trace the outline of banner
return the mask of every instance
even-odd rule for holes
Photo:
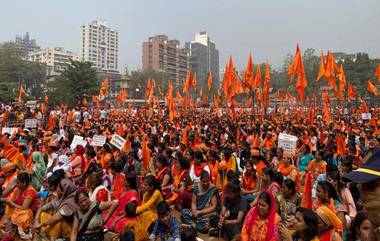
[[[87,143],[82,136],[75,135],[72,142],[70,146],[71,150],[74,150],[78,145],[82,145],[84,148],[87,144]]]
[[[37,128],[37,119],[25,119],[25,122],[24,127],[27,128]]]
[[[370,120],[371,118],[371,113],[362,113],[362,120]]]
[[[114,134],[111,139],[110,144],[114,145],[114,146],[120,150],[122,150],[123,147],[126,141],[125,139],[120,136],[116,134]]]
[[[284,153],[287,153],[293,155],[295,154],[296,147],[298,138],[296,136],[290,135],[284,133],[280,133],[278,139],[278,148],[282,148],[284,151]]]
[[[11,135],[14,135],[12,134],[17,133],[18,129],[17,128],[3,127],[2,130],[2,134],[6,134],[7,133]]]
[[[95,146],[102,147],[106,142],[106,136],[98,135],[94,135],[92,141],[91,146]]]

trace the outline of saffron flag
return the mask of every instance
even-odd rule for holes
[[[347,97],[349,101],[351,100],[355,100],[356,98],[356,89],[352,84],[348,84],[347,93]]]
[[[149,97],[151,92],[152,88],[151,80],[149,79],[148,79],[146,87],[145,96],[145,100]]]
[[[248,58],[247,66],[244,72],[243,76],[244,88],[248,88],[248,86],[251,86],[252,90],[254,84],[252,83],[253,77],[253,66],[252,55],[250,54]]]
[[[375,71],[374,76],[377,77],[377,78],[380,84],[380,64],[378,64],[378,66],[376,70]]]
[[[19,91],[18,102],[22,102],[25,95],[25,90],[22,85],[21,85],[19,89]]]
[[[288,72],[288,76],[289,74],[291,83],[293,79],[296,74],[298,74],[298,76],[296,84],[296,88],[299,94],[301,101],[304,102],[304,90],[308,85],[306,78],[306,75],[300,49],[299,50],[299,45],[297,44],[295,57],[294,58],[290,66]]]
[[[269,65],[267,62],[264,78],[264,95],[263,100],[264,98],[264,103],[266,107],[269,106],[270,96],[269,98],[270,82],[270,78]]]
[[[378,91],[376,86],[370,81],[372,80],[368,80],[368,84],[367,88],[368,92],[369,92],[375,96],[379,95],[378,94]]]
[[[319,70],[317,80],[318,82],[325,74],[325,70],[326,66],[324,58],[323,51],[321,51],[320,62]]]
[[[259,88],[261,87],[261,71],[260,66],[259,64],[256,70],[256,73],[254,83],[254,88],[252,89]]]
[[[107,96],[108,96],[109,86],[109,81],[110,80],[106,79],[102,82],[101,87],[101,89],[102,93],[106,95]]]
[[[212,87],[213,81],[212,74],[210,71],[208,75],[207,85],[208,89],[208,93],[210,93]]]

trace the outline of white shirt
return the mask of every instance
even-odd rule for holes
[[[200,182],[200,175],[198,178],[195,173],[194,164],[192,164],[191,167],[189,174],[192,181],[195,182]],[[203,170],[207,171],[210,175],[210,169],[208,165],[206,165]]]

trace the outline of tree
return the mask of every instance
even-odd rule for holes
[[[153,70],[154,69],[149,69],[142,71],[140,70],[131,72],[128,83],[129,88],[133,90],[139,89],[139,91],[133,94],[132,97],[133,98],[139,99],[143,99],[144,97],[148,79],[152,79],[156,80],[156,85],[157,85],[154,91],[155,95],[156,96],[160,96],[158,97],[163,98],[158,91],[158,86],[159,86],[161,90],[163,95],[165,95],[167,91],[168,87],[168,83],[166,79],[165,73]]]
[[[97,95],[100,87],[97,78],[96,69],[92,67],[91,62],[82,62],[78,61],[70,60],[70,63],[66,64],[65,68],[57,78],[48,85],[48,92],[49,100],[54,104],[58,104],[65,103],[71,106],[76,105],[78,101],[81,101],[84,97],[88,96]]]
[[[30,62],[22,59],[21,54],[21,50],[13,43],[7,42],[0,45],[0,94],[4,100],[13,100],[17,98],[18,92],[17,90],[21,84],[27,91],[26,98],[33,99],[40,98],[44,87],[46,76],[46,65],[38,63]]]

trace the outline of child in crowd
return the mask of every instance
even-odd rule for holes
[[[171,241],[179,241],[181,240],[180,233],[180,224],[178,220],[174,217],[172,216],[170,208],[168,204],[164,201],[161,201],[157,206],[157,210],[158,218],[154,223],[153,230],[149,238],[150,241],[162,240]]]

